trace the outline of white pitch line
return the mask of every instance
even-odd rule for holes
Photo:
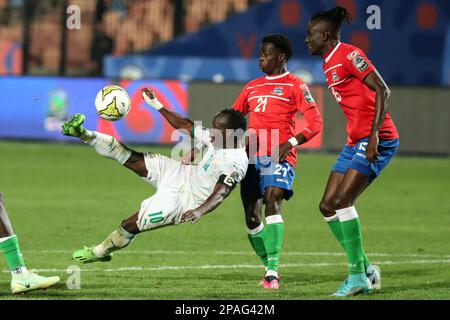
[[[148,267],[142,267],[138,266],[134,267],[124,267],[103,269],[99,268],[84,269],[80,268],[81,271],[86,272],[106,272],[151,271],[183,270],[197,270],[220,269],[264,269],[261,265],[238,264],[236,265],[202,265],[180,266],[170,266]],[[450,263],[450,259],[444,259],[442,260],[417,260],[395,261],[375,261],[374,264],[381,265],[393,265],[416,264],[441,264]],[[348,264],[344,263],[331,263],[324,262],[320,263],[303,263],[281,264],[280,267],[285,268],[316,267],[345,266]],[[69,270],[73,273],[73,269],[32,269],[33,271],[42,272],[66,272]],[[2,272],[10,272],[5,270]]]
[[[197,251],[167,250],[122,250],[119,254],[146,254],[151,255],[164,254],[183,255],[181,254],[190,255],[255,255],[255,253],[250,251]],[[450,255],[408,253],[373,253],[367,252],[368,256],[391,257],[407,257],[430,258],[450,258]],[[282,255],[289,256],[346,256],[346,254],[342,252],[301,252],[292,251],[288,252],[283,252]],[[51,254],[56,253],[71,254],[75,250],[58,249],[53,250],[21,250],[25,253],[49,253]]]

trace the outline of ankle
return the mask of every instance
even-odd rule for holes
[[[11,274],[13,278],[22,277],[26,277],[29,273],[29,272],[25,266],[21,266],[21,267],[16,268],[11,271]]]
[[[274,270],[273,270],[268,269],[267,271],[266,269],[265,277],[273,276],[274,277],[278,278],[279,276],[278,271]]]

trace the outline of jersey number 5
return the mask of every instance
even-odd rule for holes
[[[334,96],[337,102],[340,103],[342,100],[342,98],[337,91],[334,91],[336,90],[332,87],[331,89],[332,93]]]
[[[267,103],[267,97],[259,97],[258,99],[258,103],[254,110],[254,112],[261,112],[265,112],[265,110]],[[261,110],[262,108],[262,111]]]

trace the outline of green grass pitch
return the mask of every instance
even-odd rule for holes
[[[18,297],[11,296],[9,285],[10,278],[3,255],[0,255],[0,299],[330,299],[329,294],[337,288],[346,276],[346,258],[321,216],[318,209],[324,186],[336,154],[300,154],[296,174],[294,199],[283,204],[285,227],[284,251],[281,259],[282,289],[278,291],[267,291],[258,286],[263,270],[248,241],[238,190],[234,191],[224,204],[194,225],[186,224],[156,230],[142,234],[126,249],[115,254],[111,262],[86,265],[79,265],[70,259],[73,250],[99,242],[120,224],[121,220],[138,210],[141,201],[151,195],[154,189],[114,161],[101,157],[91,148],[80,143],[61,144],[0,142],[0,190],[4,192],[8,212],[19,240],[28,268],[38,270],[44,275],[59,275],[63,281],[55,288]],[[448,186],[450,179],[450,158],[422,158],[397,156],[378,179],[358,200],[357,207],[362,223],[366,250],[370,258],[382,268],[382,290],[370,296],[359,296],[353,299],[450,299],[450,203],[448,199]],[[66,282],[71,275],[66,270],[73,265],[81,267],[80,289],[68,289]],[[169,154],[170,148],[138,147],[140,151],[149,150]]]

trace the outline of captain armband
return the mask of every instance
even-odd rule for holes
[[[235,172],[232,173],[228,175],[222,174],[221,174],[217,182],[225,185],[231,188],[231,190],[233,190],[239,182],[238,179],[239,175]]]

